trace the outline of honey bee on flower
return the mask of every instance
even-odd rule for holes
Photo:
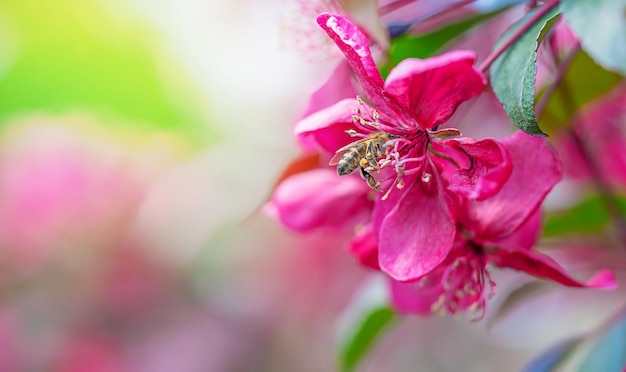
[[[402,312],[425,314],[441,311],[452,314],[476,311],[477,318],[483,317],[487,300],[492,297],[495,284],[490,275],[489,265],[521,271],[571,287],[613,288],[616,282],[611,270],[602,270],[585,282],[575,280],[550,258],[532,249],[540,230],[539,207],[548,193],[561,177],[560,161],[546,140],[519,132],[501,140],[493,138],[475,139],[462,136],[458,129],[442,128],[461,104],[481,94],[486,85],[486,77],[475,66],[476,54],[469,50],[456,50],[426,59],[408,58],[396,65],[384,80],[376,66],[366,37],[357,26],[340,15],[322,14],[316,20],[344,54],[360,83],[367,102],[359,98],[346,98],[301,119],[295,126],[295,133],[303,143],[313,142],[333,156],[330,165],[337,165],[336,173],[343,176],[359,170],[367,185],[355,179],[336,180],[332,169],[320,168],[289,178],[277,188],[272,199],[274,210],[284,224],[303,231],[319,226],[335,226],[346,222],[362,224],[349,248],[364,264],[387,274],[393,282],[394,306]],[[371,189],[379,190],[383,195],[372,198]]]
[[[341,176],[350,174],[359,169],[361,176],[371,188],[381,192],[380,188],[381,182],[376,180],[370,173],[381,169],[378,160],[385,156],[386,151],[389,147],[393,139],[398,138],[398,136],[387,133],[383,131],[377,131],[370,134],[339,149],[331,159],[329,165],[337,165],[337,174]],[[349,134],[356,136],[356,132],[350,132]]]

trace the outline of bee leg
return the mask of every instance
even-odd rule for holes
[[[370,159],[374,158],[375,156],[374,150],[375,150],[374,146],[372,142],[369,142],[366,147],[365,158]]]
[[[374,157],[378,158],[381,157],[385,155],[385,150],[382,144],[378,143],[377,142],[375,146],[376,148],[376,156]]]
[[[360,173],[361,177],[365,180],[369,187],[376,190],[380,192],[380,185],[381,183],[376,181],[376,179],[368,172],[363,168],[360,168]]]
[[[374,158],[370,159],[369,158],[368,165],[369,165],[366,170],[369,172],[376,171],[380,170],[380,167],[376,159]]]

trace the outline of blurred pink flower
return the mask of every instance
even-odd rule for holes
[[[559,18],[555,23],[551,31],[551,34],[549,38],[549,45],[552,51],[554,57],[558,58],[557,62],[562,60],[579,45],[579,41],[567,24],[563,18]]]
[[[107,337],[101,335],[89,334],[79,334],[75,335],[64,344],[59,351],[53,364],[52,371],[65,372],[118,372],[131,371],[123,355],[123,349],[121,345]]]
[[[484,315],[487,299],[493,295],[495,284],[491,278],[486,264],[490,263],[497,267],[519,270],[539,278],[546,279],[571,287],[592,287],[610,289],[616,285],[613,273],[607,270],[601,271],[585,283],[573,279],[555,262],[549,257],[531,249],[539,236],[541,227],[538,209],[544,198],[561,177],[560,163],[555,153],[544,140],[518,132],[502,141],[511,156],[513,171],[510,178],[498,194],[484,201],[466,200],[461,209],[454,247],[442,263],[429,273],[413,283],[392,282],[393,303],[400,311],[423,314],[441,311],[452,314],[475,310]],[[534,152],[527,152],[531,147]]]
[[[621,84],[604,96],[584,107],[573,124],[573,130],[583,143],[587,154],[583,154],[571,133],[563,132],[556,140],[556,147],[562,155],[565,174],[571,177],[581,179],[590,179],[592,175],[590,166],[595,167],[598,174],[604,181],[616,186],[626,187],[626,84]]]
[[[424,60],[407,59],[391,71],[385,83],[382,78],[371,55],[366,36],[352,23],[338,15],[322,14],[317,20],[343,52],[375,109],[356,99],[345,99],[300,121],[295,128],[299,137],[312,137],[325,150],[331,153],[350,142],[352,137],[364,137],[383,131],[391,136],[389,150],[373,161],[384,176],[380,182],[368,180],[369,185],[378,188],[379,183],[386,192],[381,199],[376,198],[373,215],[373,226],[379,242],[379,263],[382,269],[397,280],[410,281],[428,272],[443,260],[452,246],[455,232],[454,211],[455,198],[460,196],[481,201],[495,194],[510,175],[511,170],[507,152],[497,141],[490,139],[479,141],[467,138],[450,139],[446,137],[460,135],[453,129],[437,131],[437,127],[448,119],[461,103],[480,93],[486,84],[481,73],[473,67],[474,55],[468,51],[459,51]],[[302,197],[301,207],[306,209],[306,198]],[[337,195],[337,205],[340,206],[341,195]],[[405,191],[391,192],[406,187]]]
[[[14,309],[10,309],[5,304],[2,311],[0,311],[0,344],[2,347],[0,350],[0,371],[18,371],[19,361],[25,354],[19,348],[24,341],[21,334],[22,330],[20,326],[18,313]]]
[[[86,242],[110,239],[122,226],[124,221],[139,203],[144,188],[140,182],[124,170],[121,163],[112,162],[110,158],[85,144],[89,139],[59,128],[52,128],[44,125],[21,131],[11,146],[5,146],[0,154],[0,237],[0,243],[23,264],[37,266],[43,263],[56,249],[80,246]],[[47,138],[42,137],[40,133],[47,133]]]
[[[130,242],[124,242],[117,245],[107,247],[106,256],[101,259],[98,278],[92,278],[96,283],[93,295],[98,308],[127,319],[139,319],[143,317],[153,309],[165,306],[168,302],[175,298],[172,295],[174,284],[177,279],[177,275],[172,265],[161,261],[146,247]]]

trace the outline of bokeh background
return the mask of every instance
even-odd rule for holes
[[[319,238],[298,239],[258,213],[282,167],[296,151],[289,131],[302,97],[323,68],[314,67],[280,45],[280,3],[242,1],[6,0],[0,7],[0,371],[230,371],[293,370],[310,362],[310,370],[333,367],[330,324],[358,279],[358,271],[333,243]],[[347,277],[345,282],[334,282],[337,275]]]
[[[290,31],[283,1],[117,0],[3,0],[0,4],[0,371],[116,372],[282,371],[335,371],[335,338],[345,307],[370,274],[344,252],[345,236],[320,233],[299,236],[284,230],[275,220],[258,213],[284,167],[298,151],[290,131],[294,121],[304,108],[308,94],[330,74],[332,63],[311,63],[284,44]],[[527,322],[503,321],[498,331],[464,320],[406,318],[364,362],[363,371],[493,371],[516,370],[534,353],[573,329],[561,323],[562,333]],[[597,316],[597,308],[609,313],[611,300],[602,293],[578,298],[597,301],[587,317]],[[557,305],[541,311],[547,322],[561,310]],[[538,306],[521,312],[523,320],[533,320]],[[582,294],[562,295],[550,304]]]

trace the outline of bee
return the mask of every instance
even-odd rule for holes
[[[371,188],[380,191],[380,185],[370,173],[374,171],[381,170],[377,160],[384,156],[388,146],[387,142],[398,137],[383,131],[379,131],[370,134],[366,137],[351,143],[339,149],[331,159],[329,165],[337,165],[337,174],[341,176],[350,174],[359,168],[361,176]]]

